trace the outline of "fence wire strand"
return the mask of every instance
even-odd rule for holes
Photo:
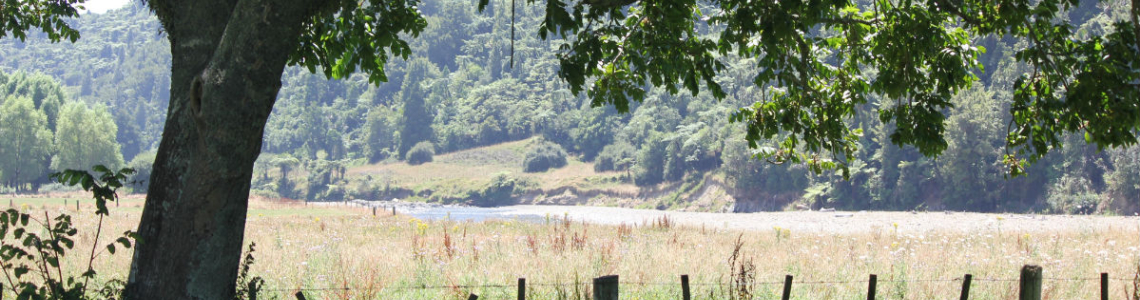
[[[518,284],[495,284],[473,285],[468,284],[464,285],[434,285],[371,287],[367,288],[346,286],[342,287],[283,288],[264,288],[259,291],[284,292],[331,292],[364,290],[379,291],[439,290],[456,289],[464,290],[479,289],[518,288]],[[876,279],[876,283],[925,283],[958,282],[963,281],[964,277],[958,277],[949,279],[912,279],[908,280],[884,279]],[[526,287],[538,287],[593,286],[592,282],[588,280],[580,282],[527,282]],[[864,284],[869,283],[869,279],[861,280],[835,281],[797,281],[793,280],[792,285],[825,285]],[[621,281],[620,285],[645,286],[680,286],[680,282],[661,282]],[[1045,277],[1043,281],[1065,282],[1082,281],[1100,281],[1100,277],[1077,277],[1073,278]],[[994,278],[972,277],[973,282],[1017,282],[1021,279],[1013,278]],[[736,283],[712,282],[689,282],[689,286],[701,287],[718,286],[732,286]],[[754,286],[783,285],[785,281],[757,281],[747,283]],[[1124,282],[1135,282],[1136,278],[1126,278],[1117,277],[1108,279],[1111,281]]]

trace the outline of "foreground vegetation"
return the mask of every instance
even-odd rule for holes
[[[361,208],[253,199],[245,243],[257,243],[251,274],[266,279],[260,299],[289,299],[300,288],[312,299],[464,299],[469,292],[490,299],[514,299],[516,279],[524,276],[528,283],[528,299],[587,299],[590,278],[610,274],[621,275],[623,299],[676,299],[680,295],[679,274],[690,274],[695,299],[727,299],[743,291],[763,299],[777,297],[785,274],[795,275],[794,299],[856,299],[865,294],[867,274],[879,274],[879,294],[886,299],[940,299],[957,297],[963,273],[975,275],[970,299],[1011,299],[1017,293],[1016,282],[987,279],[1015,279],[1022,264],[1039,264],[1045,268],[1045,296],[1054,299],[1090,298],[1099,288],[1095,279],[1100,272],[1110,273],[1113,299],[1132,294],[1140,244],[1134,222],[1122,220],[1076,224],[1063,232],[1024,232],[996,227],[971,233],[957,230],[918,232],[897,225],[859,233],[796,232],[781,228],[756,231],[742,231],[678,224],[668,219],[634,220],[623,226],[596,225],[553,216],[537,223],[509,220],[480,222],[426,221],[403,215],[379,214]],[[95,219],[91,202],[85,198],[79,213],[75,213],[75,198],[45,196],[36,198],[0,198],[33,215],[71,213],[79,230],[76,249],[88,249],[93,241]],[[104,221],[104,233],[135,229],[142,202],[140,198],[127,198]],[[130,256],[102,254],[95,262],[101,281],[126,278]],[[80,272],[87,261],[73,255],[64,260],[64,271]]]
[[[254,190],[276,197],[334,201],[353,196],[348,187],[384,184],[383,178],[343,178],[329,175],[341,169],[373,163],[419,162],[425,157],[407,154],[444,154],[538,137],[562,147],[534,153],[566,153],[578,161],[591,163],[598,175],[614,171],[628,175],[626,181],[637,189],[651,190],[711,175],[716,176],[753,210],[777,210],[797,203],[853,209],[908,210],[912,209],[1076,213],[1100,212],[1130,214],[1140,211],[1140,148],[1097,150],[1079,132],[1060,137],[1065,147],[1051,152],[1027,170],[1026,177],[1006,178],[1004,155],[1012,152],[1005,142],[1014,96],[1011,86],[1033,67],[1012,56],[1031,44],[1019,38],[973,37],[969,44],[985,47],[977,82],[951,99],[955,106],[938,109],[945,117],[945,148],[938,157],[924,157],[916,147],[899,147],[889,141],[899,124],[881,121],[876,112],[904,99],[873,96],[865,104],[852,107],[856,117],[845,118],[848,128],[863,130],[855,143],[859,149],[849,161],[850,181],[837,174],[814,174],[801,164],[776,165],[754,159],[755,150],[778,149],[783,136],[760,142],[754,150],[746,146],[744,125],[726,121],[732,112],[772,98],[775,91],[751,84],[759,69],[755,58],[722,57],[727,68],[714,79],[725,87],[726,98],[718,100],[709,93],[671,95],[660,87],[647,91],[644,103],[632,103],[626,115],[610,107],[591,107],[585,96],[574,96],[558,76],[559,62],[551,53],[562,41],[543,41],[533,34],[545,19],[542,5],[519,6],[516,19],[508,5],[493,5],[480,14],[465,0],[426,0],[419,7],[431,25],[411,42],[409,60],[392,60],[385,68],[391,81],[374,87],[361,75],[331,81],[300,68],[287,68],[275,108],[268,122]],[[77,42],[52,44],[40,33],[31,34],[27,41],[0,38],[0,74],[0,121],[0,127],[18,129],[0,132],[5,141],[20,135],[26,142],[0,144],[0,157],[27,157],[23,159],[0,159],[0,192],[37,190],[51,171],[102,164],[116,168],[126,165],[141,171],[138,178],[146,180],[168,106],[170,79],[169,45],[154,15],[140,2],[133,2],[125,9],[79,17],[74,26],[84,37]],[[1101,36],[1114,30],[1113,22],[1129,16],[1128,5],[1083,0],[1080,5],[1059,14],[1072,23],[1075,36]],[[522,170],[530,149],[508,163]],[[716,36],[721,29],[714,26],[700,29],[702,36]],[[298,176],[263,171],[278,168],[296,169]],[[508,17],[516,20],[518,35],[513,43]],[[710,16],[719,15],[715,7],[702,7]],[[521,200],[529,196],[525,191],[511,196]],[[457,194],[425,199],[446,200]],[[74,146],[84,136],[86,147]]]

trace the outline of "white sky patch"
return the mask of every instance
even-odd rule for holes
[[[83,13],[87,11],[94,13],[104,13],[109,10],[116,9],[120,8],[126,5],[130,0],[88,0],[81,5],[85,6],[86,10],[80,12]]]

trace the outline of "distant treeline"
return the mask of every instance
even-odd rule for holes
[[[755,71],[752,59],[724,58],[728,69],[717,79],[727,90],[729,98],[717,102],[708,93],[672,95],[661,89],[649,90],[644,103],[636,103],[629,114],[621,114],[611,107],[593,107],[583,95],[574,96],[557,77],[556,43],[539,39],[534,33],[543,16],[542,5],[519,5],[514,25],[521,34],[511,43],[510,7],[494,1],[484,13],[477,13],[471,1],[427,0],[420,7],[431,25],[417,38],[409,39],[414,52],[408,60],[393,60],[387,67],[388,83],[372,86],[363,75],[331,82],[298,67],[286,70],[279,98],[268,124],[254,188],[288,197],[318,200],[346,198],[345,168],[356,164],[406,159],[414,145],[443,153],[539,136],[563,149],[546,148],[543,153],[565,152],[594,163],[596,171],[627,170],[637,185],[648,186],[719,172],[739,200],[763,204],[759,207],[783,208],[794,202],[845,209],[1015,211],[1078,213],[1104,212],[1135,213],[1140,202],[1140,148],[1102,151],[1086,144],[1082,135],[1066,136],[1065,147],[1034,164],[1023,177],[1009,178],[1002,164],[1012,84],[1027,68],[1009,56],[1027,41],[979,37],[976,42],[987,49],[980,83],[957,96],[945,122],[948,148],[937,158],[927,158],[911,147],[900,148],[888,142],[895,125],[881,123],[873,108],[899,99],[871,99],[849,123],[863,131],[849,181],[833,173],[816,174],[797,164],[774,164],[755,159],[755,153],[783,141],[779,138],[748,148],[741,125],[727,122],[733,110],[769,98],[768,91],[751,84]],[[23,42],[0,38],[0,68],[10,74],[0,78],[0,99],[4,99],[0,122],[28,113],[34,128],[16,133],[9,123],[0,123],[0,179],[8,189],[34,190],[50,170],[101,163],[147,168],[159,139],[169,96],[169,45],[148,10],[137,4],[102,15],[87,15],[75,21],[83,36],[77,43],[50,44],[42,37]],[[113,131],[115,154],[68,161],[72,146],[63,125],[79,110],[84,130]],[[1085,5],[1068,13],[1081,35],[1109,30],[1110,21],[1126,15],[1125,6]],[[38,150],[12,150],[10,134],[26,135],[33,131]],[[52,100],[46,100],[15,82],[41,82]],[[10,153],[34,153],[14,165]],[[704,27],[699,32],[714,35],[718,28]],[[305,169],[306,179],[295,175],[296,169]]]

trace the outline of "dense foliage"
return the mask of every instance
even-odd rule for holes
[[[564,41],[523,34],[511,41],[511,6],[495,1],[482,13],[463,0],[430,0],[419,6],[429,25],[409,42],[410,59],[389,61],[384,74],[390,82],[372,86],[371,74],[346,75],[342,80],[329,80],[300,68],[287,68],[277,103],[265,131],[262,158],[255,169],[254,188],[285,197],[329,200],[376,194],[380,178],[356,182],[344,178],[342,168],[361,163],[411,159],[416,144],[431,143],[439,154],[539,136],[579,159],[593,162],[597,172],[622,171],[641,187],[707,174],[721,175],[740,201],[763,202],[762,208],[779,209],[797,200],[810,205],[856,209],[945,209],[987,211],[1130,212],[1140,210],[1140,160],[1135,147],[1102,151],[1086,142],[1110,139],[1100,133],[1069,129],[1077,110],[1052,118],[1067,123],[1031,125],[1045,117],[1029,117],[1057,99],[1027,95],[1025,88],[1054,86],[1067,78],[1023,76],[1040,72],[1032,57],[1057,56],[1035,44],[1033,38],[1078,39],[1063,51],[1074,52],[1092,46],[1086,37],[1105,36],[1129,13],[1126,6],[1089,1],[1057,13],[1069,24],[1064,32],[1044,33],[1034,27],[1002,38],[986,34],[1035,24],[1014,24],[1003,29],[945,22],[945,12],[929,13],[928,27],[944,28],[926,50],[955,69],[906,68],[889,42],[874,49],[837,47],[847,40],[873,36],[863,22],[885,26],[872,40],[911,39],[910,26],[922,25],[884,12],[919,13],[922,7],[902,7],[878,1],[879,11],[840,6],[812,19],[792,19],[785,25],[818,34],[806,43],[807,55],[780,43],[797,43],[792,36],[774,36],[758,44],[707,45],[704,40],[760,29],[722,25],[774,7],[754,7],[725,15],[726,8],[696,5],[711,20],[722,20],[721,25],[696,22],[682,36],[697,37],[676,49],[735,49],[705,56],[678,57],[677,64],[716,60],[714,77],[698,69],[665,70],[674,65],[662,60],[645,61],[647,53],[616,57],[614,70],[600,69],[594,93],[575,94],[588,80],[568,84],[557,76],[586,69],[567,68],[567,54],[552,55]],[[169,47],[147,10],[137,4],[105,15],[84,15],[72,24],[84,37],[74,44],[50,44],[48,35],[29,31],[27,40],[0,39],[1,99],[32,99],[4,101],[4,118],[27,118],[27,149],[9,150],[11,143],[0,144],[0,155],[22,151],[36,154],[20,161],[38,168],[0,166],[0,178],[9,187],[32,190],[54,163],[77,155],[61,153],[59,128],[69,128],[66,111],[85,105],[92,127],[113,128],[121,157],[86,162],[141,167],[152,157],[169,99]],[[557,39],[561,29],[549,27],[545,6],[519,4],[513,26],[525,34],[545,27]],[[628,41],[596,41],[610,46],[675,36],[653,32],[672,28],[599,27],[628,35]],[[839,59],[852,62],[807,79],[812,85],[796,86],[796,64],[809,61],[817,72]],[[638,88],[660,81],[681,82],[630,94],[636,101],[614,101],[614,90],[635,83]],[[13,78],[50,78],[38,92],[10,87]],[[754,117],[803,120],[802,128],[770,123],[759,132]],[[820,162],[842,162],[848,174],[810,171]],[[621,72],[628,66],[655,66],[660,78]],[[1029,140],[1007,141],[1010,128],[1033,131]],[[774,103],[801,103],[805,111],[773,111]],[[658,18],[638,6],[624,17]],[[1075,63],[1092,72],[1104,64],[1089,59]],[[1056,143],[1065,147],[1037,157],[1034,153]],[[897,68],[870,68],[867,61],[877,59]],[[487,193],[499,193],[511,182],[505,177]],[[1009,178],[1009,166],[1021,167],[1024,176]],[[842,90],[862,90],[845,103]],[[945,45],[970,46],[951,53],[944,53]],[[981,63],[974,69],[962,61],[973,57]],[[11,134],[17,127],[1,126],[0,135]],[[820,149],[819,157],[799,155]],[[1064,92],[1089,93],[1084,87]],[[20,74],[34,70],[47,76]],[[1104,40],[1101,47],[1120,47]],[[1113,94],[1112,99],[1137,99]],[[938,113],[945,119],[926,120]],[[728,122],[733,115],[743,123]],[[620,105],[593,107],[606,102]]]
[[[564,167],[567,163],[567,154],[563,148],[557,144],[545,141],[531,146],[524,158],[523,163],[523,172],[543,172],[551,169]]]
[[[433,158],[435,153],[434,146],[431,142],[425,141],[419,142],[408,151],[406,160],[408,164],[417,165],[433,161]]]
[[[60,85],[50,77],[40,74],[31,75],[24,73],[0,74],[0,142],[0,185],[0,189],[11,188],[18,192],[37,190],[40,185],[48,183],[49,171],[61,171],[67,169],[85,169],[93,165],[104,165],[114,168],[122,167],[124,163],[119,144],[116,140],[117,127],[106,107],[98,103],[92,107],[85,103],[67,98]]]

